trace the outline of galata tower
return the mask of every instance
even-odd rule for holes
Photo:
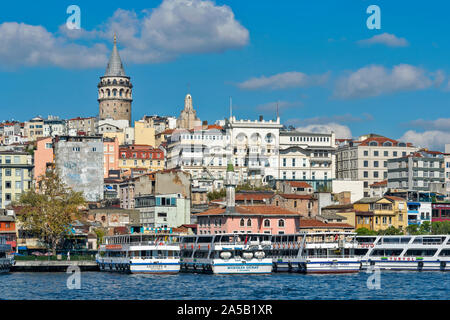
[[[99,117],[101,120],[109,118],[116,120],[128,120],[131,126],[132,90],[133,87],[130,81],[130,77],[126,76],[120,56],[117,47],[117,39],[115,34],[114,36],[114,46],[106,70],[105,75],[101,77],[98,86]]]

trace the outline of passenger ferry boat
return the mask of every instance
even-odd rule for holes
[[[357,236],[356,239],[358,246],[357,252],[361,257],[362,268],[366,269],[372,266],[377,267],[382,270],[409,270],[426,271],[430,270],[441,271],[450,271],[450,235],[409,235],[407,236]]]
[[[105,237],[104,244],[100,245],[99,252],[96,257],[96,261],[101,271],[114,271],[128,273],[146,273],[163,274],[178,273],[180,269],[179,256],[180,252],[179,239],[179,235],[167,233],[150,234],[140,233],[134,233],[136,234],[120,235]]]
[[[10,245],[6,243],[6,238],[2,237],[0,237],[0,273],[5,273],[9,272],[14,263],[14,260],[12,256],[9,256],[9,252],[11,251],[11,247]]]
[[[357,244],[355,240],[356,233],[342,232],[318,232],[314,233],[307,233],[305,242],[304,251],[302,255],[306,260],[306,273],[352,273],[359,272],[361,267],[360,257],[356,253]]]
[[[181,248],[181,255],[180,259],[181,271],[188,272],[210,273],[217,274],[263,274],[272,272],[272,259],[267,256],[271,248],[270,235],[266,234],[241,234],[234,233],[230,234],[198,235],[182,237],[180,248]]]
[[[306,259],[302,256],[306,238],[304,234],[285,234],[281,235],[271,235],[271,248],[269,256],[272,258],[273,268],[273,272],[306,272]]]

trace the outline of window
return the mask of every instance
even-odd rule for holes
[[[251,219],[248,219],[247,222],[247,226],[250,227],[251,227],[252,223],[251,224]]]
[[[384,156],[387,157],[388,157],[389,153],[388,151],[384,151]]]
[[[373,173],[373,177],[376,178],[380,177],[379,176],[379,172],[378,171],[374,171]]]
[[[265,219],[264,222],[264,227],[270,227],[270,220],[269,219]]]
[[[364,171],[363,173],[363,177],[366,178],[368,178],[368,171]]]
[[[364,152],[364,156],[368,156],[368,151],[366,149]]]
[[[285,225],[285,221],[283,219],[279,219],[278,223],[278,227],[284,227]]]
[[[374,161],[374,167],[379,167],[379,162],[378,161]]]
[[[396,157],[397,157],[397,151],[393,151],[393,156]]]
[[[364,161],[364,167],[368,167],[368,161],[366,161],[368,160]]]
[[[379,156],[379,151],[374,151],[374,156]]]
[[[245,222],[244,219],[241,219],[240,222],[240,226],[243,227],[245,226]]]

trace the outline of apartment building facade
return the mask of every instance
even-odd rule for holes
[[[370,134],[371,135],[362,136],[355,140],[346,141],[340,144],[336,152],[336,178],[341,179],[356,180],[363,181],[364,195],[367,198],[370,194],[370,185],[374,183],[387,179],[388,164],[388,160],[393,158],[404,157],[418,150],[411,143],[407,143],[376,135]]]
[[[23,152],[0,151],[0,208],[4,209],[14,201],[18,201],[22,193],[29,191],[32,187],[33,175],[33,170],[32,157],[30,154]]]
[[[400,189],[420,191],[429,191],[432,183],[445,183],[445,173],[444,154],[440,152],[424,150],[419,150],[419,151],[403,157],[388,160],[388,188],[393,189]]]

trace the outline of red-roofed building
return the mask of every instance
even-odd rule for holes
[[[314,192],[313,188],[309,183],[302,181],[280,181],[277,189],[282,193],[289,194],[310,194]]]
[[[274,206],[265,206],[237,206],[232,210],[228,211],[223,207],[210,209],[204,212],[197,214],[198,234],[240,233],[257,233],[280,234],[285,234],[298,232],[300,217],[298,213],[282,208]]]
[[[378,135],[374,134],[370,134],[362,136],[355,140],[345,141],[341,142],[336,153],[336,178],[342,180],[346,179],[355,181],[356,180],[363,181],[364,197],[370,197],[370,185],[383,180],[387,179],[388,160],[405,156],[417,151],[419,149],[410,143],[399,141]]]
[[[279,207],[294,211],[298,213],[304,217],[314,217],[319,213],[318,206],[318,199],[311,194],[275,194],[270,200],[270,204]]]

